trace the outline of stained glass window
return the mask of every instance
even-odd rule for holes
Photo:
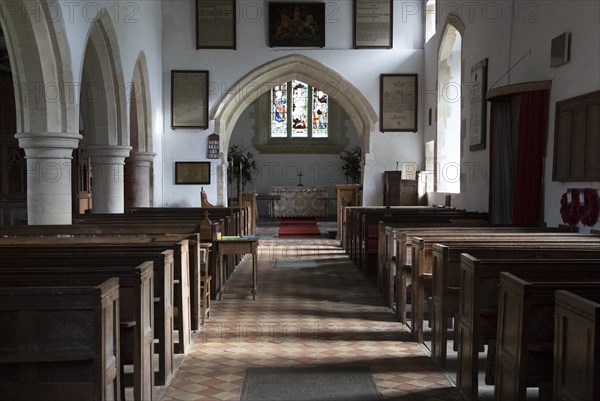
[[[312,137],[321,138],[326,138],[328,135],[328,96],[323,92],[317,89],[313,88],[312,95],[312,116],[313,114],[312,122],[313,120],[312,129]]]
[[[328,138],[328,108],[329,100],[327,94],[300,81],[294,80],[287,83],[275,86],[271,91],[272,104],[271,113],[271,137],[278,138],[287,138],[288,136],[294,138]],[[291,104],[291,109],[287,106]]]
[[[287,137],[287,116],[288,112],[287,107],[287,84],[284,84],[276,86],[272,89],[272,100],[271,137]]]
[[[308,113],[308,85],[299,81],[294,80],[292,83],[292,99],[293,103],[292,118],[292,137],[308,137],[307,117]]]

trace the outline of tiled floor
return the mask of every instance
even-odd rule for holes
[[[258,367],[335,365],[340,366],[369,365],[383,400],[442,400],[461,399],[455,389],[401,324],[396,321],[391,311],[384,307],[373,282],[365,279],[349,260],[334,240],[280,240],[262,239],[260,243],[259,262],[259,291],[255,301],[245,290],[236,289],[219,301],[213,303],[211,317],[196,336],[194,344],[162,397],[163,401],[179,400],[183,401],[240,400],[246,367]],[[244,284],[250,281],[250,261],[248,257],[239,265],[231,279],[233,283]],[[279,263],[275,269],[276,259],[295,263]]]

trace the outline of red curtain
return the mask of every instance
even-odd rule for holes
[[[539,90],[537,91],[524,92],[520,94],[520,103],[518,132],[517,169],[515,191],[515,200],[513,212],[513,226],[535,226],[541,224],[542,209],[543,205],[542,194],[543,165],[545,150],[548,120],[549,94],[548,90]]]

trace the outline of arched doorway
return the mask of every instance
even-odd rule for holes
[[[222,154],[221,167],[217,172],[217,204],[225,204],[227,197],[227,182],[226,169],[227,151],[232,133],[237,121],[248,105],[265,92],[269,91],[275,82],[285,82],[293,80],[298,80],[319,88],[334,98],[347,113],[356,129],[363,155],[369,151],[370,134],[374,125],[379,120],[376,113],[367,99],[355,86],[334,70],[308,57],[299,55],[291,55],[274,60],[259,67],[238,81],[217,106],[213,117],[215,121],[215,133],[220,135]]]

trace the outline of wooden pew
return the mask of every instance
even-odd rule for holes
[[[520,232],[486,232],[484,236],[476,233],[459,235],[455,233],[439,234],[432,234],[426,237],[411,237],[412,256],[411,267],[412,272],[411,279],[411,300],[412,316],[411,329],[418,342],[423,342],[424,303],[431,294],[432,282],[433,261],[432,248],[434,243],[453,243],[467,241],[480,243],[484,246],[492,247],[496,244],[503,242],[506,247],[510,243],[529,241],[534,244],[538,242],[551,243],[589,243],[589,246],[600,246],[600,237],[594,234],[569,234],[545,232],[538,233]]]
[[[554,400],[600,400],[600,351],[600,301],[597,296],[588,298],[584,298],[567,291],[557,291],[555,297],[556,302],[555,307],[554,369],[553,382],[553,392]]]
[[[208,281],[209,285],[204,292],[204,278],[199,268],[199,253],[198,244],[205,244],[199,246],[207,248],[206,243],[211,243],[213,231],[219,230],[220,222],[212,222],[207,219],[203,219],[200,224],[192,223],[165,223],[137,222],[133,224],[117,223],[69,225],[21,226],[0,226],[0,237],[47,237],[51,236],[72,237],[91,237],[95,238],[106,237],[133,238],[137,237],[145,238],[149,241],[173,241],[189,239],[190,252],[189,273],[191,330],[198,330],[201,322],[201,299],[211,292],[210,286],[214,285],[218,289],[218,282]],[[211,257],[208,261],[209,276],[212,277],[216,268],[216,259]]]
[[[402,223],[392,223],[379,221],[378,270],[378,283],[380,291],[389,307],[393,307],[395,302],[396,266],[398,266],[398,275],[405,265],[405,273],[411,273],[409,256],[410,242],[406,239],[410,236],[417,236],[430,234],[441,234],[447,231],[460,233],[474,231],[513,232],[517,231],[534,232],[570,232],[561,227],[547,228],[484,226],[473,226],[473,221],[463,221],[457,220],[450,224],[444,223],[435,224],[419,223],[412,224],[408,227]],[[403,311],[401,321],[405,322],[405,311]],[[407,281],[405,276],[399,279]]]
[[[360,230],[359,226],[360,218],[363,214],[374,214],[383,216],[385,214],[391,215],[393,210],[397,210],[401,213],[408,212],[415,214],[419,212],[431,212],[442,211],[444,208],[439,208],[423,206],[407,207],[368,206],[346,206],[342,208],[341,218],[342,220],[341,225],[343,229],[341,238],[342,240],[341,244],[343,249],[350,255],[351,259],[355,259],[355,255],[357,235]]]
[[[395,217],[400,222],[412,223],[425,222],[432,222],[430,223],[443,222],[449,223],[457,218],[475,221],[479,226],[482,221],[487,221],[488,217],[487,213],[473,212],[451,208],[423,206],[408,206],[382,207],[372,206],[370,207],[349,207],[347,212],[346,233],[347,238],[345,248],[353,260],[359,259],[361,250],[364,248],[363,241],[367,241],[369,229],[367,225],[372,224],[376,225],[371,231],[376,240],[377,232],[377,225],[380,220],[388,220],[393,223]],[[439,219],[431,219],[432,216],[437,216]]]
[[[117,222],[145,221],[166,222],[180,221],[181,222],[194,222],[199,224],[201,220],[207,216],[212,220],[223,220],[224,235],[245,235],[248,231],[249,224],[246,220],[245,209],[233,208],[148,208],[146,209],[137,209],[131,210],[127,213],[117,214],[89,214],[73,216],[73,224],[93,224]]]
[[[173,354],[174,350],[173,327],[173,279],[174,259],[172,250],[165,250],[160,246],[154,249],[145,244],[119,246],[102,244],[96,245],[63,245],[57,244],[49,246],[31,245],[0,245],[0,260],[4,262],[21,263],[38,263],[40,259],[49,260],[54,257],[79,262],[84,261],[91,266],[109,266],[117,264],[137,264],[147,261],[152,261],[154,269],[155,318],[154,331],[155,336],[158,341],[153,348],[159,357],[159,368],[154,381],[158,385],[165,385],[173,374]]]
[[[200,241],[205,242],[214,241],[216,231],[220,232],[224,235],[239,235],[239,231],[231,230],[231,225],[224,221],[215,219],[209,220],[206,216],[202,219],[198,216],[187,218],[139,216],[134,218],[129,218],[135,214],[123,214],[119,215],[111,214],[105,215],[90,215],[80,216],[74,219],[77,225],[111,226],[134,227],[144,227],[144,231],[150,226],[163,226],[170,227],[178,233],[192,229],[200,232]],[[221,287],[225,283],[221,283],[217,271],[217,259],[213,252],[211,252],[209,262],[209,268],[212,277],[210,291],[214,298],[215,294],[219,292]],[[203,227],[207,220],[211,230],[205,234]],[[235,266],[235,258],[231,257],[227,265],[230,266]],[[174,226],[182,226],[178,231]]]
[[[193,217],[197,219],[203,219],[207,213],[209,218],[213,220],[222,219],[227,219],[232,221],[232,230],[234,226],[238,233],[229,235],[255,235],[255,226],[252,220],[252,212],[249,207],[218,207],[214,206],[208,208],[186,207],[156,207],[134,208],[127,209],[125,214],[132,214],[150,217],[159,217],[159,216],[178,219],[182,217],[187,218]]]
[[[555,296],[556,290],[565,290],[586,298],[600,301],[600,282],[582,282],[562,281],[561,277],[549,276],[540,282],[526,281],[510,273],[502,272],[500,278],[498,309],[498,326],[495,356],[495,399],[501,400],[518,399],[527,399],[527,387],[540,387],[540,400],[544,387],[551,391],[553,376],[553,363]],[[576,343],[588,343],[588,335],[582,335]]]
[[[432,324],[432,357],[439,366],[446,367],[446,358],[449,320],[458,314],[458,299],[460,288],[459,282],[461,254],[468,253],[478,258],[495,259],[523,259],[527,258],[540,259],[600,259],[600,247],[596,244],[572,244],[567,248],[563,242],[526,241],[490,244],[470,241],[462,242],[451,242],[447,241],[443,244],[433,244],[433,267],[432,315],[430,320]]]
[[[481,345],[495,343],[497,334],[498,304],[498,292],[500,273],[504,271],[515,274],[525,280],[543,281],[547,277],[559,277],[566,281],[600,281],[600,259],[583,260],[527,259],[479,259],[467,254],[462,254],[461,262],[458,334],[458,355],[457,386],[466,398],[472,400],[478,399],[478,353]]]
[[[146,236],[92,237],[79,236],[72,234],[69,238],[52,236],[23,236],[8,238],[0,238],[0,246],[7,245],[38,245],[42,246],[53,245],[100,245],[114,249],[118,246],[129,245],[141,246],[146,245],[158,251],[169,249],[173,251],[174,262],[173,273],[173,305],[177,313],[174,313],[174,322],[178,337],[174,347],[175,353],[181,354],[186,353],[192,343],[191,332],[190,274],[199,270],[199,250],[195,249],[199,243],[194,240],[191,247],[187,235],[155,236],[150,237]]]
[[[16,401],[20,400],[45,399],[77,400],[81,399],[120,400],[119,353],[119,306],[118,279],[113,278],[94,286],[78,287],[0,288],[0,346],[0,399]]]
[[[120,347],[114,346],[120,357],[120,383],[122,390],[119,398],[124,398],[124,388],[127,382],[123,365],[133,363],[133,383],[135,400],[143,401],[152,399],[154,382],[153,341],[153,262],[145,262],[141,264],[122,267],[91,266],[85,261],[75,261],[70,258],[61,259],[53,257],[44,259],[42,264],[39,260],[26,261],[22,260],[13,265],[19,268],[0,268],[0,280],[4,286],[17,287],[79,286],[88,285],[113,277],[119,279],[119,311],[117,315],[120,322]],[[3,367],[1,378],[8,377],[13,370],[6,372]]]
[[[430,211],[424,210],[407,210],[391,208],[382,214],[376,213],[360,213],[359,231],[356,236],[357,248],[358,254],[355,262],[358,266],[366,275],[371,274],[377,274],[379,246],[379,223],[401,225],[408,227],[427,224],[454,226],[482,226],[487,225],[487,214],[444,208],[436,208]]]

